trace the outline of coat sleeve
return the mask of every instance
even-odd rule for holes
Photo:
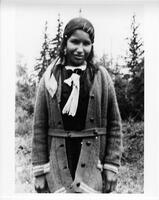
[[[108,99],[107,118],[107,142],[106,149],[105,162],[105,166],[112,165],[118,167],[120,166],[120,162],[122,153],[122,127],[121,118],[117,101],[115,90],[113,83],[110,76],[109,75],[107,71],[106,73],[108,85]]]
[[[33,167],[38,165],[42,165],[48,162],[48,138],[47,134],[48,130],[48,111],[46,99],[45,90],[45,85],[44,78],[42,77],[38,87],[35,105],[34,116],[33,127],[33,131],[32,150],[32,163]]]

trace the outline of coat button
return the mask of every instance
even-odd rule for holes
[[[94,130],[94,135],[97,135],[98,133],[98,131],[96,130]]]
[[[59,148],[60,147],[64,147],[64,144],[60,144]]]
[[[70,139],[71,135],[71,134],[68,130],[67,133],[67,137],[69,137]]]
[[[94,118],[90,118],[90,121],[93,122],[94,122]]]
[[[81,167],[83,168],[87,165],[85,163],[81,163]]]
[[[79,181],[76,185],[78,188],[80,186],[80,182]]]
[[[94,94],[92,94],[90,95],[91,99],[94,99]]]
[[[58,125],[61,125],[62,124],[60,120],[58,123]]]
[[[91,144],[90,140],[89,142],[88,140],[86,143],[87,146],[90,146]]]

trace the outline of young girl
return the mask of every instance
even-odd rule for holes
[[[107,71],[104,67],[95,65],[93,59],[94,28],[89,20],[79,17],[69,21],[64,30],[63,38],[58,58],[49,66],[41,79],[37,94],[34,118],[34,130],[32,150],[32,158],[33,170],[35,177],[35,189],[39,192],[64,193],[106,193],[114,191],[116,186],[118,169],[120,164],[122,142],[121,125],[121,120],[113,84]]]

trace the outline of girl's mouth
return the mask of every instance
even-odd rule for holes
[[[78,60],[83,60],[85,58],[82,56],[78,55],[74,55],[74,58]]]

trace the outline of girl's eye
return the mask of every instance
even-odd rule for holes
[[[80,43],[79,40],[75,39],[70,41],[74,44],[79,44]]]
[[[86,46],[90,45],[92,43],[89,41],[85,41],[83,44]]]

